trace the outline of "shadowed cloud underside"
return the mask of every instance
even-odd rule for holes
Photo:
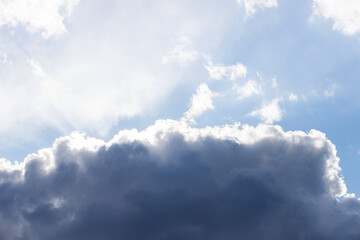
[[[109,142],[87,137],[79,133],[57,139],[52,147],[28,156],[22,163],[10,163],[3,159],[0,169],[0,217],[2,224],[0,228],[0,239],[236,239],[358,239],[360,235],[359,225],[359,201],[348,195],[344,181],[340,176],[339,159],[334,145],[320,132],[313,130],[308,134],[301,132],[285,132],[278,126],[267,125],[251,126],[228,125],[219,127],[193,128],[181,121],[160,120],[143,131],[127,130],[121,131]],[[346,196],[342,201],[336,199],[341,196]]]

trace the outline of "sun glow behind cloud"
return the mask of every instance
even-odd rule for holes
[[[314,121],[321,128],[338,115],[325,113],[326,120],[315,121],[320,114],[316,105],[329,105],[335,109],[347,86],[339,76],[345,79],[353,74],[335,74],[334,66],[324,60],[320,69],[315,49],[325,50],[318,55],[328,53],[334,47],[323,43],[303,48],[314,35],[304,37],[299,27],[312,28],[307,16],[284,14],[283,2],[272,0],[195,1],[101,1],[97,0],[81,1],[0,1],[0,38],[0,116],[0,133],[4,142],[12,136],[14,145],[26,148],[21,141],[36,142],[50,133],[43,129],[55,129],[61,133],[51,146],[30,154],[22,161],[10,161],[0,157],[0,239],[7,239],[130,239],[233,239],[237,237],[261,239],[357,239],[359,235],[360,203],[346,185],[335,146],[322,131],[310,130]],[[346,7],[336,1],[313,1],[313,22],[318,15],[334,21],[334,29],[349,35],[356,35],[357,4],[348,0]],[[314,81],[296,74],[308,72],[319,78]],[[343,57],[337,67],[346,65]],[[168,119],[168,113],[164,109],[172,113],[173,119]],[[127,121],[129,129],[122,126]],[[303,131],[287,131],[295,128]],[[302,51],[307,57],[304,62]]]

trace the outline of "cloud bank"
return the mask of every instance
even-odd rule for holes
[[[120,131],[109,143],[77,133],[57,139],[52,147],[28,156],[23,163],[11,163],[3,159],[0,163],[0,239],[7,239],[142,239],[338,239],[360,239],[359,201],[350,195],[339,202],[335,197],[346,196],[346,187],[340,175],[339,159],[334,146],[323,133],[313,130],[307,134],[303,132],[284,132],[279,126],[261,125],[257,127],[232,125],[199,129],[190,127],[182,121],[160,120],[143,131],[131,130]]]

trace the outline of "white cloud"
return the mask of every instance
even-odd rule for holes
[[[262,89],[261,85],[257,82],[253,80],[248,80],[243,86],[239,86],[235,84],[233,88],[238,94],[238,99],[241,100],[245,98],[250,97],[254,95],[258,95],[262,93]]]
[[[42,0],[0,0],[0,26],[7,25],[14,27],[20,24],[24,25],[28,31],[32,33],[41,31],[44,38],[48,38],[52,36],[58,36],[67,32],[66,28],[63,21],[67,17],[71,15],[73,9],[79,0],[50,0],[46,1]]]
[[[0,53],[0,63],[3,64],[12,64],[12,62],[13,61],[9,60],[7,53],[1,52]]]
[[[42,68],[40,64],[40,63],[33,59],[28,59],[28,62],[32,70],[32,72],[35,76],[44,77],[48,77],[47,75]]]
[[[360,1],[356,0],[313,0],[313,14],[309,20],[313,20],[315,16],[321,16],[326,19],[330,19],[334,22],[333,25],[333,30],[343,31],[342,32],[347,35],[353,35],[359,33],[360,29]]]
[[[191,43],[190,40],[186,37],[181,37],[178,42],[178,43],[167,55],[162,58],[162,64],[166,64],[173,61],[177,62],[183,65],[185,65],[190,62],[192,62],[196,60],[198,56],[198,52],[193,50],[187,50]]]
[[[217,95],[211,91],[205,83],[203,83],[197,88],[196,93],[192,96],[191,105],[189,109],[184,113],[184,117],[181,119],[184,121],[188,121],[193,123],[195,122],[194,118],[201,115],[206,111],[214,108],[213,102],[213,98]]]
[[[296,94],[292,93],[290,93],[288,97],[288,100],[292,102],[297,102],[298,100],[298,96]]]
[[[324,90],[324,96],[327,97],[333,97],[335,95],[335,91],[338,87],[336,83],[332,83],[334,84],[331,84],[328,88]]]
[[[282,119],[283,113],[279,105],[279,102],[282,100],[278,98],[274,98],[270,103],[267,103],[263,104],[262,108],[257,110],[255,110],[248,115],[253,116],[257,116],[261,118],[266,124],[271,124],[276,121],[280,121]]]
[[[14,35],[8,34],[1,42],[1,50],[7,53],[14,65],[3,64],[0,73],[0,131],[3,143],[9,143],[7,136],[20,139],[26,138],[29,142],[45,129],[52,129],[56,132],[68,133],[73,130],[79,130],[101,135],[106,134],[119,121],[139,115],[145,121],[147,113],[161,114],[156,106],[166,100],[172,105],[178,106],[169,95],[179,86],[186,87],[193,86],[193,82],[204,69],[190,74],[183,69],[167,67],[162,64],[161,60],[177,43],[168,47],[171,42],[180,34],[196,42],[202,42],[204,49],[217,42],[215,38],[228,31],[227,27],[234,22],[227,12],[236,10],[219,2],[214,5],[207,5],[202,2],[166,1],[156,1],[149,4],[142,0],[135,4],[131,1],[116,1],[106,4],[102,1],[90,1],[82,2],[71,15],[71,35],[58,41],[42,41],[31,35],[23,35],[10,27],[10,31],[15,31]],[[35,0],[30,3],[39,5],[60,4],[60,0],[39,1]],[[48,25],[41,25],[45,28],[36,28],[39,33],[56,36],[57,32],[46,31]],[[64,5],[58,11],[65,16],[65,5],[71,7],[70,1],[62,1]],[[187,61],[193,59],[194,54],[176,55]],[[21,0],[2,1],[3,5],[16,3]],[[188,45],[188,41],[183,38],[178,44]],[[193,48],[189,47],[182,50],[193,52]],[[66,25],[67,21],[64,16],[62,23]],[[30,16],[32,20],[24,25],[30,25],[34,19]],[[24,26],[17,20],[17,26]],[[210,41],[201,41],[204,39],[214,39]],[[24,12],[24,18],[30,13]],[[52,16],[52,11],[45,12]]]
[[[212,79],[220,80],[224,77],[226,77],[233,81],[239,78],[243,78],[246,77],[247,71],[246,67],[241,63],[238,63],[234,65],[227,66],[219,65],[214,65],[210,60],[209,63],[205,68],[208,70],[209,77]]]
[[[252,16],[258,9],[267,8],[277,7],[278,5],[278,4],[277,0],[237,0],[237,1],[240,6],[244,6],[246,14],[247,17]]]
[[[278,78],[274,77],[272,79],[272,88],[276,89],[278,86],[277,79]]]

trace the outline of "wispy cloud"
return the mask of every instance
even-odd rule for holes
[[[178,43],[167,55],[162,58],[162,63],[165,64],[172,62],[177,62],[183,65],[185,65],[196,60],[198,56],[199,55],[197,51],[193,50],[189,50],[188,48],[191,44],[190,40],[186,37],[181,37],[178,41]]]
[[[333,83],[326,89],[325,89],[323,93],[325,97],[333,97],[335,94],[335,92],[338,87],[339,86],[335,83]]]
[[[225,77],[233,81],[237,79],[246,77],[247,73],[247,68],[241,63],[237,63],[234,65],[225,66],[223,65],[214,65],[210,60],[207,66],[204,67],[208,70],[209,77],[212,79],[219,80]]]
[[[288,100],[291,102],[297,102],[298,100],[298,96],[296,94],[292,93],[291,92],[288,96]]]

